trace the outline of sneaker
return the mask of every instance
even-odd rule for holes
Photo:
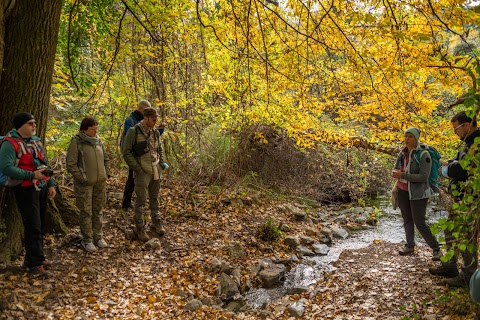
[[[154,224],[152,228],[159,236],[163,236],[165,233],[166,232],[164,227],[163,227],[161,223],[158,223]]]
[[[35,277],[41,277],[45,278],[49,276],[49,272],[45,269],[43,265],[38,266],[32,267],[28,269],[28,272]]]
[[[101,248],[105,248],[108,247],[108,244],[103,238],[97,241],[97,247]]]
[[[96,249],[95,245],[91,242],[86,242],[82,240],[81,243],[84,249],[88,252],[92,252],[96,251]]]
[[[461,273],[455,277],[448,279],[444,279],[442,282],[450,287],[460,288],[464,288],[468,287],[468,281],[463,273]]]
[[[145,242],[149,240],[151,240],[150,239],[144,228],[141,228],[137,229],[137,228],[134,230],[135,234],[139,240]]]
[[[432,260],[435,261],[440,261],[441,256],[442,258],[442,253],[440,249],[434,249],[433,251]]]
[[[399,249],[399,255],[406,256],[404,255],[409,255],[414,253],[414,249],[413,247],[409,247],[405,245],[400,251]]]
[[[433,275],[436,275],[448,278],[452,278],[457,277],[459,273],[457,268],[456,265],[452,264],[445,264],[443,263],[437,267],[435,267],[429,268],[429,273]]]

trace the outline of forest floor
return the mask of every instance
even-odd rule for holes
[[[193,192],[177,186],[167,186],[162,191],[162,206],[167,234],[159,239],[163,246],[158,250],[147,249],[141,242],[129,239],[125,231],[131,228],[132,211],[125,213],[118,209],[119,201],[110,199],[104,214],[104,236],[110,247],[91,253],[86,253],[72,237],[59,237],[47,236],[45,245],[47,257],[53,264],[50,277],[46,279],[31,278],[21,266],[24,259],[19,259],[0,273],[0,319],[289,319],[287,307],[302,298],[306,299],[303,319],[476,319],[480,313],[478,307],[469,301],[467,289],[449,289],[441,283],[440,278],[429,275],[428,267],[435,265],[431,260],[431,251],[424,247],[418,247],[414,255],[401,257],[396,254],[401,245],[378,241],[363,249],[343,251],[335,265],[336,269],[326,274],[305,293],[285,296],[261,309],[248,310],[242,313],[233,313],[217,305],[204,305],[195,311],[185,310],[186,303],[193,298],[201,300],[207,298],[214,300],[218,274],[212,273],[208,265],[213,258],[222,259],[241,269],[243,283],[250,282],[255,286],[259,285],[252,268],[263,258],[288,258],[293,254],[283,241],[265,242],[258,238],[258,229],[268,217],[287,223],[291,229],[288,234],[300,234],[305,227],[303,222],[295,221],[278,207],[292,199],[276,199],[254,192],[218,192],[210,188]],[[228,255],[228,246],[235,242],[241,243],[246,253],[246,257],[234,258]],[[120,183],[109,190],[117,192],[122,188]],[[71,231],[78,234],[78,227]]]

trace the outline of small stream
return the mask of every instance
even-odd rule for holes
[[[270,303],[278,299],[287,294],[290,289],[298,287],[307,287],[315,283],[325,273],[334,269],[332,263],[338,259],[342,251],[348,249],[359,249],[368,246],[375,240],[380,240],[395,243],[399,243],[405,240],[404,234],[402,217],[399,209],[395,210],[391,207],[389,198],[378,198],[373,205],[379,208],[381,212],[377,226],[372,227],[366,230],[350,233],[349,237],[345,239],[334,239],[327,256],[322,256],[304,257],[301,262],[295,266],[286,274],[285,281],[281,286],[269,289],[259,288],[249,291],[246,295],[246,299],[252,307],[257,308]],[[427,210],[427,219],[430,226],[437,221],[441,217],[446,217],[447,213],[445,209],[441,210],[435,209],[435,202],[433,206],[429,206]],[[416,239],[417,245],[426,245],[420,234],[416,230]]]

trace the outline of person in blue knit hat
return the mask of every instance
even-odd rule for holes
[[[429,177],[432,164],[432,160],[429,152],[421,148],[419,143],[420,135],[420,129],[413,127],[406,130],[404,134],[404,142],[405,146],[398,154],[394,169],[392,172],[392,177],[397,180],[398,198],[398,205],[401,211],[406,239],[406,244],[399,252],[400,256],[413,254],[415,245],[414,232],[415,226],[426,242],[433,251],[433,255],[432,260],[436,261],[440,260],[441,254],[439,243],[426,223],[426,211],[428,200],[434,193],[429,184]]]

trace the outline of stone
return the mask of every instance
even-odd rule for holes
[[[232,271],[231,276],[236,283],[239,288],[241,285],[241,279],[242,277],[240,269],[237,268]]]
[[[305,234],[308,236],[317,237],[321,234],[320,230],[317,230],[319,229],[312,227],[314,228],[310,227],[305,230]]]
[[[228,275],[224,273],[222,273],[219,278],[220,288],[221,288],[220,292],[220,296],[224,299],[229,299],[233,298],[236,294],[239,294],[239,290],[237,285],[233,279]]]
[[[183,298],[186,298],[188,295],[189,294],[185,291],[179,288],[177,288],[176,291],[177,296],[179,296]]]
[[[283,222],[281,222],[278,227],[279,227],[279,229],[283,232],[289,232],[291,231],[291,227],[287,224]]]
[[[352,209],[351,212],[355,215],[361,214],[365,209],[361,207],[356,207]]]
[[[246,301],[243,299],[237,299],[228,303],[228,304],[226,307],[226,309],[233,312],[237,312],[241,310],[240,309],[246,305]]]
[[[323,244],[328,244],[332,242],[332,239],[331,238],[324,235],[320,235],[322,236],[318,237],[318,241]]]
[[[222,261],[221,264],[220,273],[222,273],[231,274],[234,269],[235,268],[228,263],[224,261]]]
[[[278,282],[284,279],[286,267],[284,265],[280,264],[274,264],[270,265],[266,268],[260,271],[258,275],[262,283],[264,288],[271,288],[275,286]]]
[[[312,247],[314,252],[321,255],[327,255],[330,249],[326,244],[313,244]]]
[[[258,266],[259,271],[260,271],[274,264],[272,260],[267,258],[260,260]]]
[[[342,214],[342,215],[337,216],[334,220],[335,223],[344,224],[348,222],[347,216]]]
[[[347,231],[344,229],[338,226],[334,225],[331,226],[332,232],[334,237],[339,238],[346,239],[348,236],[349,235]]]
[[[192,299],[185,305],[185,309],[190,311],[194,311],[202,307],[202,302],[196,299]]]
[[[286,204],[285,207],[285,209],[291,213],[294,217],[295,219],[299,220],[303,220],[307,215],[305,211],[305,210],[302,209],[295,206],[291,204]]]
[[[367,218],[363,216],[358,216],[360,217],[356,217],[354,221],[355,223],[360,224],[365,224],[367,222]]]
[[[284,243],[290,247],[293,248],[297,247],[300,243],[300,241],[298,237],[296,236],[288,236],[284,238]]]
[[[296,294],[300,294],[308,291],[309,289],[308,287],[302,286],[297,286],[299,287],[294,287],[289,290],[288,293],[290,295]]]
[[[314,239],[308,236],[302,236],[304,235],[300,236],[300,240],[301,244],[308,245],[312,244],[316,241]]]
[[[298,318],[301,318],[304,312],[304,305],[306,301],[307,300],[303,298],[298,301],[292,304],[286,309],[290,315],[291,316]]]
[[[159,239],[157,238],[152,238],[146,242],[144,246],[147,248],[150,248],[154,250],[157,250],[161,248],[161,243]]]
[[[315,254],[313,251],[306,247],[302,245],[301,245],[296,248],[296,251],[302,255],[303,256],[311,256]]]
[[[214,257],[210,262],[209,269],[214,273],[219,273],[221,269],[222,265],[222,261]]]
[[[242,246],[239,242],[234,242],[226,248],[229,254],[232,258],[242,258],[246,257],[246,254]]]
[[[363,211],[362,215],[364,214],[371,215],[369,214],[373,214],[375,213],[375,209],[372,207],[365,207],[364,209],[363,207]]]
[[[329,238],[332,238],[333,234],[333,232],[331,228],[325,226],[321,229],[320,233],[324,235]]]

